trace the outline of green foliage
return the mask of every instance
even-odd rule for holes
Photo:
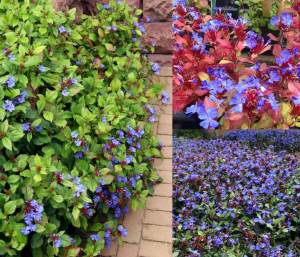
[[[97,15],[76,17],[75,8],[65,13],[53,11],[52,1],[40,0],[2,0],[0,4],[0,52],[0,189],[0,256],[29,256],[24,247],[35,257],[67,256],[96,256],[104,247],[105,232],[110,234],[109,239],[121,236],[116,208],[121,206],[125,209],[131,203],[134,208],[143,207],[151,185],[159,178],[152,166],[152,158],[159,156],[159,143],[152,133],[152,126],[148,121],[150,114],[147,105],[151,99],[158,97],[161,85],[153,85],[150,79],[152,75],[151,64],[143,54],[141,43],[142,30],[137,25],[138,19],[131,9],[124,3],[110,2],[110,7],[99,5]],[[28,213],[29,203],[34,200],[43,207],[42,217],[33,221],[36,228],[27,235],[23,232],[28,224],[24,219]],[[117,203],[111,206],[109,197],[114,194],[118,197]],[[92,241],[89,237],[91,233],[97,233],[101,238],[97,241]],[[126,177],[128,182],[119,182],[117,177]],[[92,215],[85,215],[88,209],[92,211]],[[100,197],[100,203],[95,201],[96,196]],[[114,145],[114,140],[118,140],[118,144]],[[55,245],[58,239],[61,245]],[[108,195],[101,194],[101,189]],[[129,192],[125,198],[125,190]]]
[[[240,15],[247,19],[249,22],[252,29],[260,33],[262,28],[275,29],[269,24],[270,22],[270,18],[276,15],[278,11],[280,1],[274,1],[274,2],[270,11],[269,10],[269,15],[264,15],[263,9],[263,5],[262,0],[236,0],[235,3],[240,9]]]

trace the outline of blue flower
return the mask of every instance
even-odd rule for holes
[[[185,0],[174,0],[173,2],[173,6],[181,5],[185,6],[187,3],[187,1]]]
[[[24,235],[28,235],[32,232],[36,231],[36,225],[34,224],[30,224],[25,227],[21,229],[21,233]]]
[[[38,65],[40,66],[38,68],[41,73],[44,73],[46,71],[46,67],[42,65]]]
[[[91,240],[94,241],[99,241],[101,239],[99,235],[100,234],[91,234],[90,237]]]
[[[137,27],[141,32],[141,33],[145,34],[143,33],[147,33],[146,32],[145,28],[143,24],[138,22],[134,22],[135,27]]]
[[[82,145],[82,140],[78,139],[76,140],[75,141],[75,145],[79,147],[80,146]]]
[[[258,34],[253,31],[248,31],[246,37],[245,42],[245,46],[246,46],[251,49],[253,49],[257,46],[258,36],[259,38]]]
[[[15,106],[13,102],[10,100],[5,100],[5,101],[2,107],[3,107],[3,109],[9,112],[11,112],[15,110]]]
[[[200,122],[200,126],[206,129],[211,128],[217,128],[219,124],[215,119],[219,116],[218,112],[216,108],[208,108],[206,109],[202,104],[198,109],[198,118],[203,121]]]
[[[72,181],[76,186],[75,193],[74,191],[74,196],[78,198],[79,196],[80,198],[80,195],[86,191],[86,187],[85,186],[81,184],[80,179],[79,177],[74,177],[73,176]]]
[[[230,110],[237,113],[241,113],[243,110],[243,104],[244,104],[246,100],[242,93],[238,93],[234,95],[231,99],[229,104],[233,106],[234,107]]]
[[[78,136],[78,132],[76,131],[72,131],[71,133],[71,137],[74,139],[76,139]]]
[[[6,82],[7,87],[9,88],[13,88],[15,86],[16,80],[15,82],[15,77],[13,76],[9,76],[9,77]]]
[[[60,248],[62,246],[62,242],[59,236],[55,235],[51,238],[53,238],[53,246],[56,248]]]
[[[158,63],[153,63],[151,66],[152,71],[157,75],[161,74],[160,73],[160,67]]]
[[[26,202],[25,207],[25,213],[24,220],[26,224],[26,228],[25,226],[21,231],[24,235],[27,235],[32,232],[36,230],[36,224],[35,226],[34,222],[40,222],[42,218],[42,214],[44,210],[43,206],[38,204],[39,203],[35,200],[31,200],[31,201]]]
[[[288,27],[290,27],[293,23],[293,15],[289,13],[285,12],[286,13],[281,13],[280,16],[282,24]]]
[[[110,7],[111,6],[107,3],[103,3],[103,8],[105,9],[109,9]]]
[[[22,91],[20,95],[15,99],[15,103],[17,104],[21,104],[25,102],[26,98],[28,95],[27,91]]]
[[[269,73],[269,78],[268,82],[272,84],[277,82],[281,81],[281,77],[278,72],[277,70],[271,70]]]
[[[125,136],[124,131],[120,130],[118,132],[119,138],[122,138],[120,139],[124,138],[124,134]]]
[[[293,15],[291,13],[285,12],[277,16],[272,17],[270,21],[270,24],[273,26],[277,26],[277,27],[281,25],[288,28],[292,26],[293,24]]]
[[[126,230],[122,225],[118,225],[118,230],[120,233],[122,237],[126,237],[128,234],[127,228]]]
[[[112,242],[111,235],[111,231],[109,230],[107,230],[104,235],[105,242],[105,246],[109,248],[111,246]]]
[[[27,122],[22,124],[22,128],[24,132],[29,132],[31,128],[30,123]]]
[[[70,81],[72,85],[78,84],[76,83],[78,82],[76,78],[71,78]]]
[[[168,104],[170,101],[170,97],[167,91],[163,91],[161,94],[161,100],[163,104]]]
[[[273,93],[268,96],[268,100],[273,110],[277,110],[279,109],[279,105]]]
[[[58,28],[58,29],[61,34],[66,33],[68,32],[66,28],[62,25]]]
[[[219,20],[214,19],[207,22],[208,23],[202,24],[200,26],[200,31],[204,33],[208,32],[209,31],[217,31],[221,29],[221,28],[225,26],[225,24]]]
[[[286,63],[293,57],[290,52],[289,50],[285,49],[282,52],[281,50],[280,56],[275,58],[275,62],[279,65],[281,66]]]
[[[16,59],[15,55],[12,53],[10,53],[8,57],[10,61],[15,61]]]
[[[67,90],[66,88],[62,90],[61,94],[66,97],[70,94],[69,93],[68,88]]]
[[[297,96],[292,98],[292,100],[295,105],[300,105],[300,91]]]
[[[77,152],[76,151],[75,155],[74,155],[76,159],[82,159],[84,155],[85,154],[81,151]]]
[[[43,130],[43,126],[39,125],[35,127],[36,132],[41,132]]]
[[[186,108],[185,114],[190,115],[196,114],[198,111],[198,105],[197,103],[195,104],[190,106]]]

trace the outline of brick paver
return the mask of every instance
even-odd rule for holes
[[[172,257],[172,107],[171,102],[167,105],[156,105],[159,115],[159,120],[154,126],[154,131],[163,146],[162,150],[163,158],[154,160],[154,165],[163,180],[162,183],[155,186],[153,196],[148,198],[146,204],[146,210],[131,211],[125,218],[123,224],[128,230],[128,236],[124,239],[124,243],[118,246],[115,242],[112,247],[106,250],[102,255],[112,257]],[[170,66],[161,67],[161,73],[160,77],[155,77],[154,80],[159,81],[165,85],[165,89],[169,94],[172,100],[172,71]]]
[[[161,242],[157,242],[145,240],[142,240],[141,243],[140,248],[139,257],[171,257],[172,255],[172,248],[171,244]]]

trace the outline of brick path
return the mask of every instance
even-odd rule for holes
[[[106,257],[172,257],[172,158],[172,98],[170,104],[162,106],[157,106],[160,111],[159,120],[155,127],[155,132],[164,146],[162,150],[164,158],[155,160],[155,166],[158,170],[159,174],[163,179],[162,183],[155,186],[154,196],[148,198],[145,210],[139,210],[134,212],[130,212],[124,219],[124,224],[128,230],[128,236],[124,239],[124,243],[119,246],[115,243],[111,248],[105,251],[102,255]],[[155,79],[163,83],[171,98],[172,97],[172,74],[170,65],[165,64],[161,71],[160,77]]]

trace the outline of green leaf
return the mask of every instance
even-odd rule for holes
[[[107,175],[101,178],[104,180],[104,181],[106,185],[111,184],[114,179],[114,176],[112,175]]]
[[[37,183],[41,181],[42,179],[42,178],[40,174],[36,174],[36,176],[35,174],[33,178],[34,182],[36,182]]]
[[[115,49],[115,46],[109,43],[106,43],[105,46],[107,50],[108,51],[112,52],[115,51],[116,47]]]
[[[44,111],[43,113],[43,117],[47,120],[51,122],[53,121],[54,116],[52,112],[48,111]]]
[[[79,247],[75,247],[75,246],[71,248],[67,248],[67,253],[66,257],[77,257],[81,251],[81,248]]]
[[[5,137],[2,139],[2,143],[5,148],[11,151],[12,151],[12,144],[11,140],[7,137]]]
[[[6,113],[1,107],[0,109],[0,121],[3,121],[5,117]]]
[[[34,248],[38,248],[42,246],[43,242],[43,240],[42,235],[36,233],[32,236],[31,243],[31,247]]]
[[[7,118],[5,121],[0,124],[0,131],[4,133],[6,133],[8,130],[9,124]]]
[[[121,88],[122,84],[120,80],[117,78],[116,78],[112,80],[110,84],[110,85],[112,89],[112,91],[117,91]]]
[[[37,56],[31,56],[33,57],[29,57],[25,63],[25,67],[37,66],[40,62],[40,58]]]
[[[7,182],[8,180],[8,183],[12,184],[18,182],[20,178],[18,175],[11,175],[9,176]]]
[[[37,108],[40,114],[42,112],[45,107],[46,103],[46,101],[44,97],[42,96],[40,96],[40,98],[37,102]]]
[[[64,198],[60,195],[55,195],[53,198],[54,201],[58,203],[62,203],[64,200]]]
[[[6,36],[6,41],[11,45],[15,43],[18,39],[15,32],[8,32],[4,35]]]
[[[35,54],[39,54],[43,52],[43,50],[47,47],[43,45],[41,46],[39,46],[34,49],[33,53]]]
[[[10,201],[6,203],[5,202],[4,209],[4,213],[7,215],[13,214],[15,212],[16,208],[16,202],[14,201]]]
[[[14,126],[9,129],[9,138],[10,138],[12,142],[16,142],[19,141],[22,137],[23,139],[24,133],[20,124]]]
[[[80,214],[80,210],[76,207],[74,207],[72,213],[74,220],[77,220],[78,219]]]

